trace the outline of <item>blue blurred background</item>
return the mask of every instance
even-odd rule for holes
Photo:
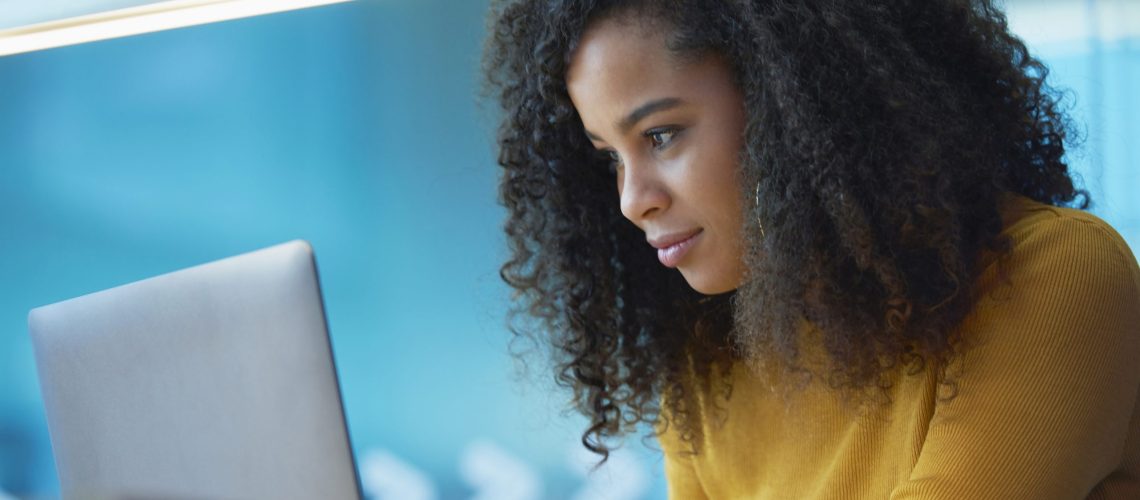
[[[348,3],[0,58],[0,490],[14,495],[55,496],[58,488],[25,319],[33,307],[296,238],[308,239],[317,252],[349,426],[367,494],[377,498],[664,498],[660,458],[636,439],[593,477],[577,441],[584,421],[563,413],[566,394],[554,390],[540,367],[531,379],[516,380],[503,318],[509,294],[496,273],[506,253],[500,226],[505,214],[496,201],[492,111],[478,106],[478,69],[486,0],[361,0]],[[1054,85],[1071,90],[1069,101],[1087,141],[1069,156],[1096,201],[1093,211],[1113,224],[1136,250],[1140,241],[1140,188],[1137,83],[1140,79],[1140,19],[1124,17],[1125,27],[1102,25],[1116,2],[1011,2],[1011,21],[1052,69]],[[1060,3],[1087,15],[1083,21],[1050,10]]]

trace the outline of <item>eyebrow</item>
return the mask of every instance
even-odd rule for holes
[[[639,122],[651,114],[673,108],[681,105],[685,102],[682,99],[673,97],[667,97],[653,100],[645,103],[635,109],[622,119],[617,122],[617,127],[622,133],[626,133]],[[587,130],[586,135],[591,139],[597,141],[601,140],[597,136]]]

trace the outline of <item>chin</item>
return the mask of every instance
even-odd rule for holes
[[[735,280],[717,279],[713,276],[696,272],[681,270],[682,275],[691,288],[699,293],[707,295],[717,295],[735,290],[740,285]]]

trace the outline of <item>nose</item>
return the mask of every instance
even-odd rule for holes
[[[667,209],[671,201],[668,191],[659,171],[652,162],[640,161],[626,161],[623,170],[619,175],[619,185],[620,207],[623,214],[630,221],[638,225],[644,220]]]

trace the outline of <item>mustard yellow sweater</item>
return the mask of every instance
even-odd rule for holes
[[[1001,286],[991,264],[978,281],[985,295],[960,327],[975,344],[960,360],[957,397],[947,400],[938,398],[938,375],[932,368],[915,375],[899,375],[891,391],[891,402],[860,407],[841,402],[821,381],[787,397],[771,390],[769,382],[742,365],[734,369],[732,398],[721,404],[727,418],[720,424],[704,417],[696,456],[688,453],[672,427],[660,436],[671,499],[1001,499],[1140,499],[1140,414],[1136,409],[1140,379],[1140,268],[1125,242],[1110,226],[1086,212],[1043,205],[1022,197],[1010,197],[1003,208],[1004,226],[1014,245],[1007,269],[1011,285]],[[698,394],[704,414],[709,415],[712,394]]]

